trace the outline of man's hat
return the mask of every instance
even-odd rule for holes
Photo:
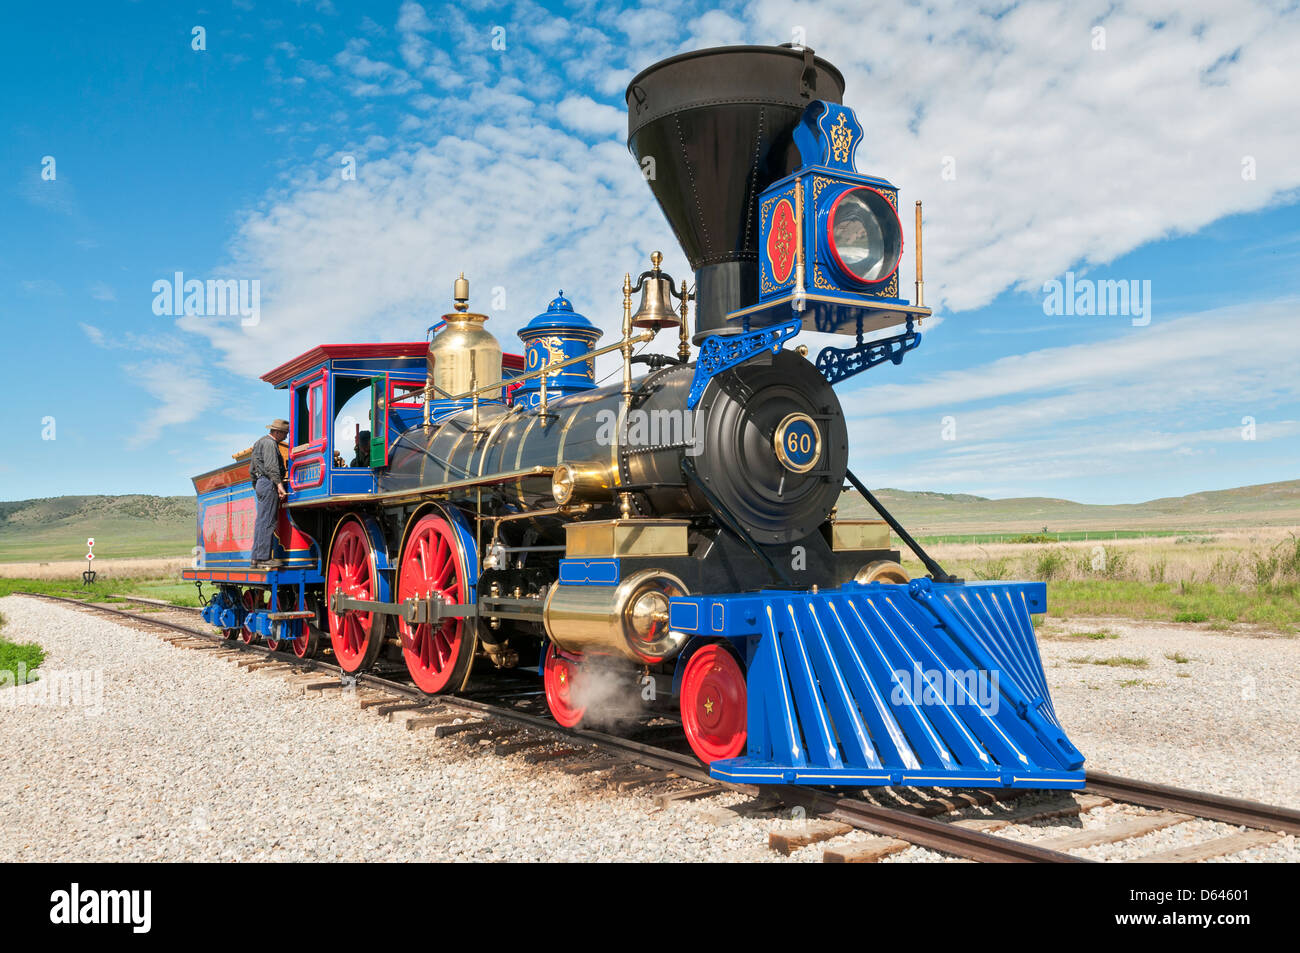
[[[287,432],[290,428],[288,421],[281,419],[276,419],[268,426],[268,430],[273,431],[283,431]]]

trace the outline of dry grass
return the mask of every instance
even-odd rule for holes
[[[1300,578],[1300,526],[1195,533],[1182,536],[1024,544],[986,544],[956,543],[931,545],[928,550],[950,571],[968,578],[1028,578],[1054,580],[1125,579],[1143,582],[1181,584],[1251,585]]]
[[[1049,615],[1056,618],[1110,616],[1206,624],[1219,631],[1242,622],[1290,635],[1300,629],[1300,527],[1288,526],[1201,532],[1184,535],[1099,541],[981,544],[964,543],[934,544],[928,549],[948,571],[968,580],[1038,580],[1049,582]],[[924,572],[917,561],[905,560],[908,570],[918,575]]]
[[[193,557],[173,557],[169,558],[95,559],[93,567],[98,581],[169,577],[179,578],[180,571],[191,566]],[[18,578],[48,580],[80,579],[82,573],[87,567],[86,560],[66,561],[0,563],[0,578]]]

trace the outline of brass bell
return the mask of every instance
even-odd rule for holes
[[[646,329],[660,329],[679,326],[680,320],[673,306],[670,293],[672,285],[671,278],[664,277],[660,278],[651,277],[646,279],[643,287],[641,303],[631,322],[634,327]]]

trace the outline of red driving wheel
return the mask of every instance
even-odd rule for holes
[[[578,727],[586,714],[586,705],[577,703],[581,693],[581,656],[562,652],[554,644],[549,643],[544,665],[544,682],[545,694],[549,709],[558,724],[565,727]]]
[[[688,661],[682,677],[679,700],[683,728],[693,751],[705,763],[739,756],[744,751],[747,734],[747,697],[745,676],[734,656],[721,644],[710,644],[697,651]]]
[[[410,531],[403,552],[398,584],[398,602],[437,596],[449,604],[462,604],[468,597],[462,554],[453,525],[441,515],[434,513],[422,517]],[[406,665],[417,687],[429,695],[461,688],[473,659],[473,634],[464,618],[448,618],[436,623],[411,624],[400,618],[398,623]]]
[[[369,601],[377,601],[377,583],[372,545],[361,523],[350,516],[339,525],[332,542],[327,573],[327,598],[332,607],[334,593],[341,592],[348,597]],[[331,644],[337,661],[343,670],[350,673],[364,670],[372,665],[382,648],[384,632],[384,618],[373,613],[354,610],[337,613],[330,608],[328,615]]]
[[[246,613],[263,610],[267,604],[267,592],[263,590],[250,588],[243,591],[242,604]],[[251,644],[258,639],[258,634],[250,628],[246,618],[240,632],[240,637],[245,644]]]

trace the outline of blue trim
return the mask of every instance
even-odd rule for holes
[[[709,335],[701,344],[687,401],[687,409],[694,409],[705,392],[712,377],[744,362],[767,349],[774,354],[778,353],[785,342],[800,332],[801,320],[796,317],[781,324],[733,335]]]
[[[559,567],[559,582],[566,585],[585,586],[607,586],[617,584],[621,578],[620,560],[616,558],[597,558],[595,559],[561,559]]]
[[[396,567],[387,548],[385,539],[377,520],[373,516],[355,514],[366,533],[374,553],[377,580],[375,601],[384,602],[393,601],[393,593],[396,588]]]
[[[816,367],[826,380],[832,385],[887,361],[900,365],[906,353],[916,348],[921,343],[922,333],[915,330],[912,316],[908,314],[905,331],[887,338],[862,343],[859,332],[859,343],[853,347],[843,349],[828,347],[822,350],[816,360]]]

